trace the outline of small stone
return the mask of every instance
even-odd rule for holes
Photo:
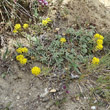
[[[7,98],[9,97],[5,97],[5,100],[9,99]]]
[[[80,76],[76,75],[71,74],[71,78],[74,79],[78,79],[79,77]]]
[[[91,106],[91,110],[96,110],[96,106]]]
[[[84,97],[84,99],[88,99],[88,97]]]
[[[55,93],[56,91],[56,89],[51,89],[50,91],[51,93]]]
[[[13,59],[10,60],[13,61]]]
[[[59,28],[54,29],[57,31],[58,31],[61,29]]]
[[[31,96],[31,93],[28,94]]]
[[[97,103],[97,100],[95,100],[94,103]]]
[[[20,96],[17,96],[17,100],[21,99],[20,98]]]

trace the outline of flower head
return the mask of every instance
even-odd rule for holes
[[[53,21],[49,18],[49,17],[45,19],[49,22]]]
[[[31,71],[33,75],[37,75],[36,76],[40,74],[41,70],[40,68],[35,66],[35,67],[32,68]]]
[[[99,38],[97,38],[103,40],[105,38],[101,35],[99,35]]]
[[[20,48],[16,49],[17,53],[27,53],[28,51],[28,50],[25,46],[24,48]]]
[[[94,57],[92,60],[92,64],[99,64],[100,61],[99,58]]]
[[[23,48],[21,48],[23,53],[27,53],[28,51],[29,50],[25,47]]]
[[[16,57],[16,60],[21,61],[24,57],[24,56],[20,54],[21,55],[17,55]]]
[[[47,7],[48,3],[46,0],[38,0],[38,2],[42,5],[46,5]]]
[[[46,26],[48,23],[48,21],[46,20],[42,20],[42,25]]]
[[[101,45],[100,44],[102,45],[103,44],[103,40],[102,39],[98,39],[97,41],[97,45]]]
[[[13,31],[13,33],[17,33],[18,32],[15,28]]]
[[[94,38],[99,38],[100,35],[97,33],[94,35]]]
[[[62,37],[60,40],[61,43],[65,43],[66,41],[66,39]]]
[[[26,64],[27,63],[27,59],[25,58],[21,59],[20,60],[21,65],[22,64]]]
[[[16,48],[17,53],[22,53],[22,48],[18,48],[17,50]]]
[[[21,30],[21,25],[20,24],[16,24],[14,27],[15,30]]]
[[[103,36],[97,33],[94,35],[95,40],[96,39],[100,39],[103,40],[105,38]]]
[[[24,24],[23,27],[25,29],[29,27],[29,25],[28,24]]]
[[[42,20],[42,25],[46,26],[48,23],[52,21],[49,17],[44,20]]]
[[[96,47],[96,50],[102,50],[103,49],[103,45],[102,44],[98,44]]]

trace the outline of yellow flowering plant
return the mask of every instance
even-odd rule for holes
[[[13,31],[13,33],[17,33],[18,32],[15,28]]]
[[[97,33],[94,35],[95,40],[96,39],[100,39],[103,40],[105,38],[103,36]]]
[[[17,33],[17,32],[21,31],[21,27],[22,29],[21,24],[15,24],[14,28],[13,33]],[[30,26],[29,25],[25,23],[24,25],[23,23],[23,28],[26,29]]]
[[[28,50],[25,46],[23,49],[22,47],[22,52],[25,53],[29,52],[28,51]]]
[[[103,41],[104,37],[101,35],[97,33],[94,35],[94,40],[95,40],[97,44],[95,48],[96,52],[98,50],[102,50],[103,48]]]
[[[51,22],[52,21],[49,17],[45,19],[47,20],[45,21]]]
[[[26,29],[30,26],[28,24],[24,24],[23,27],[25,29]]]
[[[42,25],[46,26],[48,23],[48,21],[44,20],[42,20]]]
[[[103,44],[103,40],[99,39],[97,41],[97,45],[101,44],[102,45]]]
[[[16,60],[20,62],[22,64],[26,64],[27,63],[27,59],[25,58],[24,57],[21,53],[20,55],[18,55],[16,56]]]
[[[95,51],[99,50],[102,50],[103,49],[103,45],[102,44],[98,44],[95,49],[97,50]]]
[[[100,61],[99,58],[94,57],[92,60],[92,64],[99,64]]]
[[[60,37],[60,42],[63,43],[67,42],[66,41],[66,39],[62,37],[61,39]]]
[[[14,27],[15,30],[21,30],[21,25],[20,24],[16,24]]]
[[[40,68],[35,66],[35,68],[34,66],[31,70],[32,74],[36,76],[40,74],[41,70]]]
[[[20,48],[16,49],[16,52],[21,54],[16,56],[16,60],[20,62],[22,64],[26,64],[27,63],[27,59],[23,57],[25,56],[22,55],[22,53],[27,53],[28,51],[28,50],[25,46],[24,48]]]
[[[97,38],[99,38],[99,36],[100,36],[97,32],[94,36],[95,40]]]
[[[25,57],[24,56],[20,54],[21,55],[17,55],[16,57],[16,60],[20,61],[21,60]]]
[[[27,53],[28,51],[28,50],[25,46],[24,48],[20,48],[16,49],[17,53]]]
[[[104,38],[101,34],[98,39],[99,39],[103,40]]]
[[[42,20],[42,25],[45,26],[52,21],[49,17],[44,20]]]
[[[22,58],[21,60],[20,58],[20,63],[24,65],[25,64],[27,63],[27,59],[26,58]]]
[[[17,49],[16,50],[17,53],[22,53],[22,48],[19,48]]]

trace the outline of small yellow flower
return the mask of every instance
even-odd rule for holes
[[[16,60],[20,61],[25,57],[22,55],[17,55],[16,58]]]
[[[20,49],[22,49],[22,52],[27,53],[28,51],[29,50],[25,47]]]
[[[98,39],[100,35],[97,33],[94,35],[95,36],[93,37]]]
[[[21,65],[22,64],[26,64],[27,62],[27,60],[28,59],[24,58],[20,60]]]
[[[103,45],[102,44],[98,44],[96,47],[96,50],[102,50],[103,49]]]
[[[99,35],[99,38],[97,38],[103,40],[105,38],[101,35]]]
[[[95,40],[96,39],[100,39],[103,40],[105,38],[103,36],[97,33],[94,35]]]
[[[23,27],[25,29],[29,27],[29,25],[28,24],[24,24]]]
[[[94,57],[92,60],[92,64],[99,64],[100,61],[99,58]]]
[[[17,33],[18,32],[15,28],[13,31],[13,33]]]
[[[97,41],[97,45],[101,45],[100,44],[102,45],[103,44],[103,40],[99,39]]]
[[[18,48],[17,50],[16,48],[17,53],[22,53],[22,48]]]
[[[15,30],[21,30],[21,25],[20,24],[16,24],[14,27]]]
[[[48,23],[48,21],[46,20],[42,20],[42,25],[46,26]]]
[[[25,46],[24,48],[20,48],[16,49],[17,53],[27,53],[28,51],[28,50]]]
[[[49,18],[49,17],[45,19],[49,22],[53,21]]]
[[[66,41],[66,39],[65,38],[61,38],[60,41],[61,43],[65,43]]]
[[[31,71],[33,75],[37,75],[36,76],[40,74],[41,70],[40,68],[35,66],[35,67],[32,68]]]

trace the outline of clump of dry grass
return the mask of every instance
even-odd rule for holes
[[[21,18],[31,18],[32,17],[29,11],[30,10],[25,8],[28,7],[28,6],[30,2],[21,0],[14,2],[14,0],[1,0],[0,3],[0,21],[1,21],[0,25],[5,28],[6,31],[10,26],[12,32],[12,29],[13,31],[12,27],[15,22],[21,22],[22,23],[24,19]]]

